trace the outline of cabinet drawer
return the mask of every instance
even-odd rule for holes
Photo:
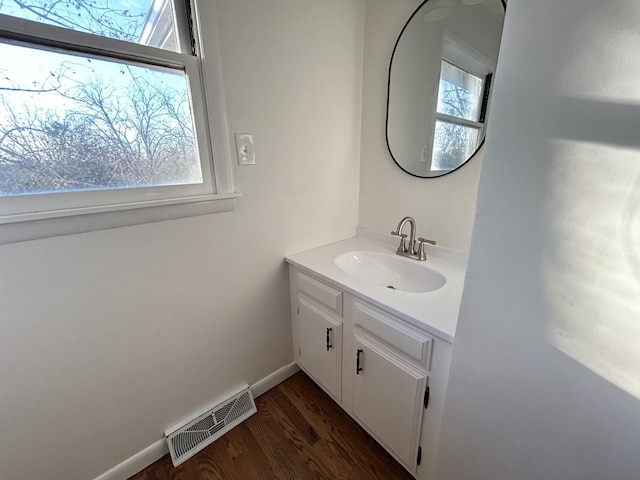
[[[312,298],[338,315],[342,317],[342,292],[327,284],[309,276],[301,272],[298,272],[298,287],[299,291],[304,292],[307,296]]]
[[[430,368],[432,345],[433,347],[433,338],[408,325],[404,322],[372,306],[356,301],[356,312],[355,325],[371,333],[404,354],[418,362],[428,369]]]

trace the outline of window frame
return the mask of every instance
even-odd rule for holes
[[[235,198],[240,196],[235,190],[232,172],[219,47],[216,29],[207,32],[207,61],[205,66],[198,1],[172,0],[178,21],[177,34],[182,50],[187,49],[187,53],[180,53],[116,39],[108,38],[6,15],[0,13],[0,41],[69,54],[144,65],[177,69],[184,71],[189,88],[195,140],[203,178],[202,184],[51,193],[0,197],[0,244],[64,234],[68,234],[231,210],[235,209]],[[183,30],[190,22],[191,32]],[[208,5],[214,15],[216,7]]]
[[[443,27],[442,38],[442,59],[441,63],[446,62],[472,75],[483,79],[482,102],[479,121],[475,121],[438,112],[436,100],[434,107],[434,117],[432,137],[432,156],[428,162],[429,173],[440,173],[448,170],[434,169],[433,156],[435,149],[435,130],[438,121],[466,127],[478,129],[478,138],[483,139],[486,133],[486,117],[489,108],[493,75],[496,68],[495,62],[471,46],[459,37],[447,29]],[[439,78],[443,75],[441,70]],[[481,140],[476,150],[482,143]]]

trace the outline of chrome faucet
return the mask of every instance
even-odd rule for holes
[[[424,248],[424,243],[436,245],[436,241],[430,240],[420,237],[416,241],[415,237],[416,227],[415,220],[411,217],[406,216],[402,219],[398,225],[396,231],[392,231],[390,235],[399,236],[400,238],[400,244],[396,252],[399,256],[400,255],[422,261],[426,261],[426,254]],[[407,234],[402,232],[407,222],[410,226],[409,239],[407,245]]]

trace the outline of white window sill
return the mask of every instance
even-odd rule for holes
[[[0,244],[5,244],[64,235],[74,234],[188,217],[233,211],[240,193],[201,196],[168,200],[142,202],[102,207],[83,208],[0,218]]]

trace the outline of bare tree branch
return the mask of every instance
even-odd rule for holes
[[[89,0],[58,0],[49,2],[40,2],[20,0],[10,0],[21,9],[31,13],[41,20],[60,27],[92,33],[107,37],[131,41],[136,41],[146,17],[146,12],[135,14],[126,9],[117,9],[110,6],[109,1],[103,6]]]

